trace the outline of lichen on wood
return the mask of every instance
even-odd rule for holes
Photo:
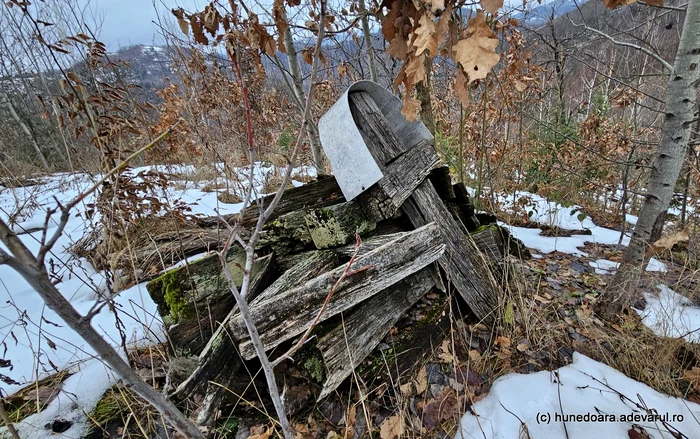
[[[376,222],[370,219],[365,217],[364,213],[358,204],[354,202],[348,202],[337,205],[311,211],[305,215],[304,219],[310,235],[317,249],[326,249],[346,244],[354,240],[356,232],[362,235],[376,229]]]
[[[158,307],[159,312],[168,328],[168,332],[174,346],[178,349],[188,353],[198,353],[216,329],[218,322],[222,321],[235,304],[235,300],[229,289],[228,281],[223,274],[218,254],[211,254],[203,258],[166,272],[147,284],[147,290]],[[233,248],[227,258],[227,264],[237,289],[241,287],[243,276],[243,267],[245,263],[245,252],[239,248]],[[252,270],[252,286],[264,281],[262,274],[269,274],[272,268],[272,255],[257,259]]]

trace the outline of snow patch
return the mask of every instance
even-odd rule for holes
[[[593,262],[589,262],[589,265],[595,269],[595,274],[601,274],[605,275],[610,274],[618,269],[620,265],[620,263],[615,262],[604,259],[599,259]]]
[[[643,311],[637,310],[644,324],[656,334],[663,337],[678,338],[682,337],[691,342],[700,343],[700,309],[696,306],[686,297],[676,292],[665,285],[661,284],[656,286],[660,290],[658,294],[644,293],[647,305]]]
[[[677,398],[668,397],[641,383],[627,377],[618,371],[578,353],[574,353],[572,364],[551,372],[545,371],[526,375],[511,373],[496,380],[488,396],[474,404],[473,409],[478,417],[468,413],[461,419],[461,427],[454,439],[511,439],[520,437],[521,421],[525,423],[530,437],[539,439],[582,438],[626,438],[633,423],[642,426],[655,439],[675,437],[662,423],[643,420],[647,412],[636,405],[645,406],[661,415],[669,414],[668,425],[690,438],[700,436],[700,405]],[[587,414],[591,416],[607,415],[615,416],[615,421],[593,422],[582,421]],[[638,419],[626,420],[628,415],[640,415]],[[581,421],[576,421],[576,415],[581,415]],[[620,393],[630,399],[621,398]]]
[[[668,272],[668,269],[666,264],[652,257],[651,257],[646,268],[646,271],[651,272],[660,272],[664,273]]]

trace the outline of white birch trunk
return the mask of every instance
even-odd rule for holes
[[[646,252],[654,224],[658,217],[667,211],[680,173],[690,138],[693,121],[697,118],[696,110],[697,88],[700,81],[700,1],[694,0],[688,2],[683,30],[672,71],[668,83],[661,139],[652,168],[646,195],[629,245],[625,253],[621,267],[598,304],[598,312],[606,318],[612,317],[632,302],[642,270]]]

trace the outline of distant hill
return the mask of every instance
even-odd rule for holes
[[[577,7],[577,0],[556,0],[543,4],[538,4],[535,6],[531,3],[527,5],[528,10],[512,15],[517,19],[526,27],[536,27],[542,25],[552,18],[556,19],[576,9]],[[588,2],[587,1],[578,1],[579,7]]]

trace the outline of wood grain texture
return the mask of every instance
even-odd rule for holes
[[[391,127],[387,122],[382,112],[368,93],[364,92],[357,92],[349,95],[351,112],[354,120],[370,152],[382,170],[389,162],[408,150],[407,146],[401,145]]]
[[[323,357],[326,370],[326,379],[318,399],[323,399],[336,389],[372,351],[401,316],[426,293],[434,286],[432,271],[434,267],[427,267],[381,292],[361,304],[344,318],[343,322],[319,339],[317,346]]]
[[[495,310],[498,304],[499,288],[495,282],[486,261],[486,257],[480,252],[468,234],[463,233],[460,225],[453,217],[429,180],[424,180],[415,190],[402,206],[403,213],[416,228],[432,222],[438,223],[447,247],[445,254],[439,261],[447,273],[449,279],[466,302],[478,317],[488,323],[493,322]],[[369,96],[359,96],[350,102],[356,107],[353,115],[368,148],[376,158],[382,170],[386,169],[388,164],[405,150],[379,109]]]
[[[370,268],[347,277],[340,283],[326,309],[321,317],[322,321],[350,308],[423,268],[440,257],[445,250],[438,224],[427,224],[356,259],[352,269]],[[261,297],[251,302],[250,309],[253,320],[259,331],[265,348],[270,349],[304,332],[311,324],[320,310],[327,295],[346,268],[341,266],[294,288],[282,292],[274,297]],[[235,316],[229,324],[233,337],[243,339],[247,334],[244,323],[240,316]],[[239,347],[244,358],[249,359],[254,357],[255,353],[251,342],[248,340],[241,343]]]
[[[217,382],[223,384],[228,381],[228,377],[234,374],[242,362],[236,343],[228,329],[230,320],[237,316],[238,309],[237,304],[216,331],[200,354],[197,368],[191,376],[179,386],[173,396],[176,401],[185,399],[198,391],[210,381]],[[262,292],[251,290],[250,300],[257,298],[263,299],[276,296],[293,285],[310,280],[325,272],[334,268],[338,265],[338,257],[331,251],[313,251],[295,266],[285,272]]]
[[[498,305],[499,291],[487,262],[487,256],[480,252],[474,242],[468,234],[463,234],[460,226],[454,219],[437,194],[430,181],[426,180],[416,189],[411,197],[404,204],[402,209],[413,225],[418,227],[431,222],[435,222],[439,225],[447,246],[445,254],[439,261],[440,265],[445,269],[448,278],[478,318],[487,323],[493,322],[495,317],[494,313]]]
[[[361,195],[359,199],[365,212],[377,221],[395,216],[404,202],[418,185],[430,174],[432,169],[439,161],[439,157],[429,141],[422,141],[414,147],[400,155],[383,168],[384,177],[367,191]]]

